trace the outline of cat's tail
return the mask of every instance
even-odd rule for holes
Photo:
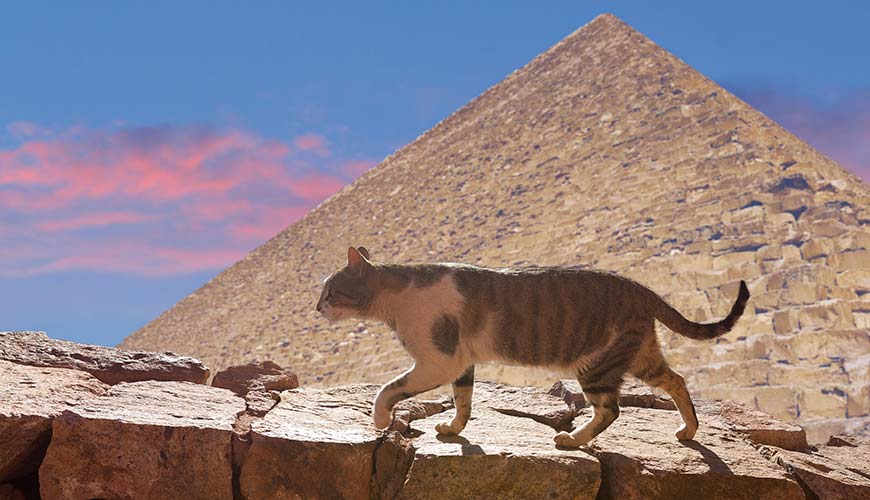
[[[696,323],[687,319],[663,299],[657,296],[656,307],[654,314],[656,318],[673,331],[689,338],[701,340],[712,339],[729,332],[743,313],[750,295],[746,282],[741,280],[738,296],[728,315],[719,322],[711,323]]]

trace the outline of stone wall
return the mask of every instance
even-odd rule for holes
[[[735,298],[739,280],[746,280],[753,296],[745,315],[730,334],[712,343],[698,343],[661,331],[668,358],[688,378],[691,391],[700,396],[732,398],[807,427],[815,440],[833,429],[867,427],[870,405],[870,186],[614,17],[605,15],[588,24],[465,106],[129,338],[122,345],[133,348],[168,349],[199,357],[217,367],[267,358],[300,370],[305,384],[332,385],[353,382],[383,382],[412,364],[386,326],[369,323],[328,324],[314,310],[323,278],[344,264],[347,245],[364,245],[381,262],[456,261],[492,266],[579,265],[623,273],[655,289],[692,320],[709,321],[723,317]],[[484,376],[519,385],[548,386],[556,376],[541,370],[488,366],[479,370]]]
[[[701,427],[694,441],[678,442],[672,433],[681,422],[672,401],[641,386],[624,386],[621,418],[583,449],[559,449],[552,442],[558,430],[569,430],[592,416],[575,381],[560,381],[548,391],[476,382],[473,417],[460,437],[435,435],[434,426],[451,415],[450,400],[401,402],[390,429],[378,432],[371,424],[371,404],[378,386],[358,384],[325,389],[296,387],[296,377],[273,364],[245,365],[217,373],[213,387],[188,381],[150,380],[102,382],[91,374],[104,360],[125,359],[119,370],[147,357],[158,371],[182,375],[185,369],[169,354],[101,350],[91,364],[60,367],[56,359],[75,359],[74,354],[90,348],[38,337],[35,343],[50,347],[56,356],[48,367],[41,356],[18,349],[12,363],[2,349],[12,343],[34,344],[32,331],[0,336],[0,499],[164,498],[243,499],[340,498],[351,499],[437,499],[446,498],[525,499],[531,498],[626,499],[690,498],[701,492],[709,499],[870,498],[870,443],[847,436],[832,438],[827,446],[808,447],[803,429],[733,402],[696,401]]]

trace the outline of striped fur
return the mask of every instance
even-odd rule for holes
[[[554,440],[561,446],[582,446],[611,424],[618,415],[618,392],[626,372],[671,394],[685,423],[677,432],[678,439],[692,439],[697,428],[697,418],[683,378],[667,366],[655,336],[653,321],[657,319],[679,334],[695,339],[711,339],[728,332],[743,313],[750,294],[743,281],[731,312],[720,322],[702,324],[689,321],[657,294],[635,281],[611,273],[567,268],[494,269],[458,264],[429,264],[397,265],[372,263],[365,249],[348,249],[348,265],[327,278],[316,309],[332,321],[350,317],[379,320],[391,326],[415,362],[414,367],[384,386],[375,401],[374,420],[379,429],[389,426],[392,408],[398,401],[452,382],[457,411],[454,419],[436,427],[441,434],[459,434],[469,418],[475,364],[489,361],[573,370],[593,408],[593,419],[571,433],[558,433]]]

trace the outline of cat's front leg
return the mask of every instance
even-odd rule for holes
[[[401,375],[392,380],[383,386],[375,399],[373,411],[373,420],[376,427],[382,429],[388,427],[392,421],[392,409],[398,402],[426,391],[431,390],[450,381],[452,373],[444,371],[443,367],[421,365],[418,363]]]
[[[458,435],[465,427],[469,419],[471,411],[474,377],[474,364],[465,371],[463,375],[454,381],[452,385],[454,397],[455,415],[452,421],[439,423],[434,427],[439,434],[448,435]]]

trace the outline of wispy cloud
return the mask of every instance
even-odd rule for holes
[[[326,138],[317,134],[306,134],[295,138],[294,140],[294,144],[297,149],[301,151],[309,151],[321,156],[326,157],[330,156],[331,152],[330,152]]]
[[[98,129],[78,127],[55,131],[25,121],[6,125],[6,149],[0,149],[0,230],[5,242],[0,275],[19,275],[77,269],[99,270],[146,275],[175,274],[225,267],[302,216],[315,205],[340,189],[358,175],[359,165],[374,163],[367,160],[334,158],[326,138],[312,133],[298,137],[288,144],[244,130],[193,126],[113,127]]]
[[[767,85],[747,85],[735,84],[725,86],[740,97],[828,156],[855,173],[870,184],[870,89],[855,91],[829,91],[813,96]]]

